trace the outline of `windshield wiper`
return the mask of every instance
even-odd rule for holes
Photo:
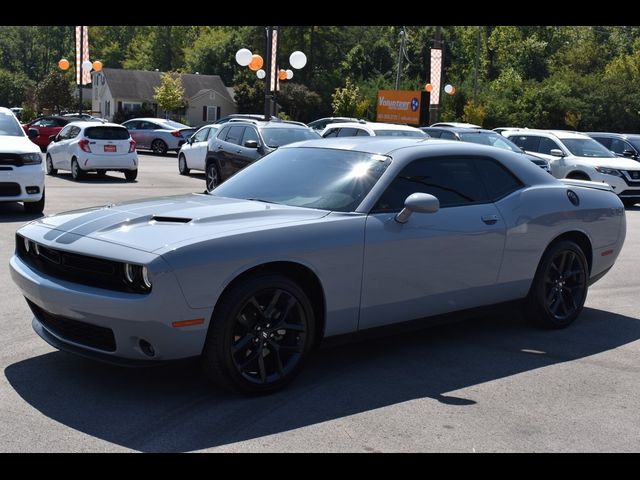
[[[256,201],[266,203],[274,204],[278,204],[278,202],[268,200],[257,198],[248,198],[245,200]]]

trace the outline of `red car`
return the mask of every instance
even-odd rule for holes
[[[38,133],[37,137],[32,138],[33,142],[39,146],[44,153],[50,141],[49,137],[52,135],[57,135],[62,129],[66,125],[71,122],[80,120],[79,118],[55,116],[44,116],[36,119],[29,123],[21,125],[27,134],[28,134],[30,128],[35,129]]]

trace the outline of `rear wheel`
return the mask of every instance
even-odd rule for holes
[[[51,155],[47,152],[45,161],[46,165],[46,173],[49,175],[56,175],[58,171],[58,170],[53,167],[52,159]]]
[[[44,209],[45,203],[45,192],[43,188],[42,197],[39,201],[35,202],[24,202],[24,208],[27,213],[38,214],[42,214]]]
[[[261,394],[273,392],[285,386],[298,374],[312,346],[315,332],[315,320],[311,304],[305,292],[294,282],[285,276],[273,274],[262,274],[244,281],[225,293],[216,309],[208,332],[202,359],[205,372],[213,381],[224,388],[247,394]]]
[[[152,141],[151,146],[152,151],[157,154],[161,155],[165,155],[167,153],[168,147],[166,143],[162,140],[161,139],[157,139]]]
[[[184,154],[180,154],[179,157],[178,161],[179,173],[182,175],[187,175],[190,173],[190,169],[187,166],[186,158]]]
[[[539,265],[528,296],[525,303],[524,315],[533,323],[546,328],[563,328],[571,324],[582,311],[587,294],[588,286],[588,266],[584,253],[578,245],[571,241],[561,241],[548,248]]]
[[[82,170],[79,166],[77,161],[74,157],[71,162],[71,172],[73,180],[78,180],[84,177],[84,173]]]
[[[106,170],[104,169],[98,169],[97,171],[96,169],[96,174],[101,177],[104,177],[106,174]]]
[[[137,168],[136,170],[125,170],[124,175],[125,173],[125,179],[130,182],[135,181],[137,177],[138,172]]]

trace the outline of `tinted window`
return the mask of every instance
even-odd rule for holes
[[[52,120],[54,121],[54,126],[58,127],[62,127],[66,125],[70,122],[69,121],[62,119],[58,119],[60,118]]]
[[[262,135],[266,144],[271,147],[276,147],[299,141],[322,138],[317,133],[312,130],[305,128],[266,128],[262,130]]]
[[[132,122],[127,122],[123,124],[124,127],[130,130],[136,129],[139,129],[142,122],[138,121],[130,121]]]
[[[623,140],[617,139],[613,138],[615,139],[611,139],[611,144],[609,148],[612,151],[618,154],[622,155],[625,151],[629,150],[634,151],[633,147]]]
[[[337,137],[340,129],[339,128],[335,128],[327,131],[323,136],[324,138]]]
[[[439,138],[453,140],[457,140],[457,137],[451,132],[446,131],[442,131]]]
[[[341,137],[347,137],[356,136],[358,131],[358,129],[350,127],[345,127],[341,128],[339,133],[338,136]]]
[[[255,128],[251,127],[246,127],[243,136],[241,144],[243,145],[248,141],[255,141],[259,143],[259,137],[257,132]]]
[[[33,123],[32,126],[37,127],[45,127],[45,128],[49,127],[53,127],[57,126],[57,121],[56,123],[55,119],[49,118],[45,118],[38,120]]]
[[[501,135],[489,133],[460,133],[461,140],[467,142],[492,146],[503,149],[520,153],[522,152],[520,148],[509,140]]]
[[[612,139],[607,137],[591,137],[593,138],[607,148],[611,149],[611,143]]]
[[[69,131],[68,138],[71,139],[76,137],[80,132],[80,127],[76,126],[72,126]]]
[[[390,163],[390,159],[386,156],[360,152],[332,149],[298,147],[276,150],[238,173],[213,190],[212,195],[232,198],[259,199],[264,201],[289,205],[346,212],[354,211],[378,180]]]
[[[477,174],[473,159],[441,158],[417,160],[405,167],[383,194],[373,210],[378,212],[397,211],[401,210],[407,197],[416,192],[432,194],[439,199],[441,207],[453,206],[488,201],[481,183],[477,181]]]
[[[241,126],[234,126],[229,128],[224,141],[234,144],[239,145],[244,131],[245,127]]]
[[[362,129],[358,129],[356,135],[357,136],[370,136],[370,135],[366,130]]]
[[[414,137],[423,138],[427,136],[423,131],[399,130],[391,129],[389,130],[375,130],[376,136],[387,136],[410,137]]]
[[[85,132],[85,136],[90,139],[101,140],[126,140],[130,137],[129,133],[127,129],[123,127],[103,126],[92,127],[86,128]]]
[[[511,173],[508,169],[498,162],[490,159],[477,159],[474,164],[478,170],[480,177],[484,183],[491,201],[495,201],[521,188],[524,184]]]
[[[210,128],[204,128],[196,132],[193,136],[193,142],[202,142],[206,140],[209,133]]]
[[[562,139],[562,141],[566,147],[573,155],[581,157],[602,157],[606,158],[615,157],[615,155],[609,150],[591,138],[576,138],[572,139]]]
[[[67,126],[60,131],[58,135],[59,135],[59,139],[63,140],[66,139],[73,138],[71,137],[70,137],[72,126]]]
[[[558,149],[562,150],[556,142],[551,139],[544,137],[541,137],[537,152],[544,154],[551,155],[551,149]]]
[[[162,129],[163,127],[154,123],[146,121],[142,121],[140,127],[138,128],[145,130],[149,130]]]
[[[513,142],[515,144],[525,150],[537,152],[540,142],[540,137],[534,136],[520,135],[509,137]]]

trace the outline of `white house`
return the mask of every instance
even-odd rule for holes
[[[160,86],[160,78],[161,72],[151,71],[104,68],[99,72],[92,71],[93,98],[92,103],[93,114],[111,121],[118,110],[129,111],[139,110],[144,104],[153,111],[155,117],[164,117],[165,113],[157,104],[154,99],[154,87]],[[211,123],[224,116],[238,112],[233,97],[232,89],[226,87],[219,75],[181,74],[187,107],[179,114],[185,117],[190,125],[196,127],[207,123]]]

